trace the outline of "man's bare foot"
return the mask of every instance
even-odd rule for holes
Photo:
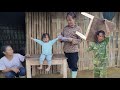
[[[49,67],[46,69],[47,73],[50,69],[50,66],[47,66]]]

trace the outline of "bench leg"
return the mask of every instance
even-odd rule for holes
[[[27,78],[31,78],[31,66],[28,61],[27,63],[26,61],[26,70]]]
[[[67,61],[65,60],[63,60],[63,78],[67,78]]]
[[[35,76],[36,74],[36,66],[32,66],[32,76]]]
[[[63,74],[63,65],[64,64],[60,65],[60,74]]]

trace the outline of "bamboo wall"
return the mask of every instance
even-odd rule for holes
[[[67,25],[66,18],[66,13],[64,12],[26,12],[26,53],[29,54],[33,55],[34,54],[40,54],[41,52],[41,46],[40,46],[36,43],[34,41],[30,40],[30,37],[32,37],[36,38],[41,39],[41,35],[45,32],[49,33],[51,37],[51,39],[56,38],[59,33],[62,32],[64,26]],[[108,65],[109,67],[120,66],[120,32],[120,28],[119,30],[120,24],[120,13],[116,13],[116,15],[114,19],[112,21],[116,23],[116,31],[112,33],[111,33],[110,37],[110,41],[108,47],[109,65]],[[93,67],[92,60],[93,56],[93,52],[87,53],[86,50],[88,48],[87,43],[88,42],[84,41],[79,45],[80,49],[79,56],[79,60],[78,67],[79,65],[79,70],[92,69]],[[76,20],[78,25],[81,26],[83,35],[85,33],[89,22],[89,19],[81,15],[80,12],[77,12],[77,18]],[[62,48],[63,46],[64,45],[57,41],[58,42],[53,45],[53,53],[57,54],[62,53],[63,53],[63,49]],[[88,12],[91,14],[96,16],[97,17],[103,18],[101,12]],[[55,70],[57,69],[52,69]]]

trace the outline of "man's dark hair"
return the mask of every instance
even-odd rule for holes
[[[96,32],[95,35],[94,40],[96,44],[98,41],[97,35],[98,36],[101,32],[104,36],[105,38],[105,32],[102,30],[100,30]]]

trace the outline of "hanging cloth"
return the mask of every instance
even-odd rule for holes
[[[103,18],[108,20],[112,20],[114,18],[115,14],[115,12],[103,12]]]

